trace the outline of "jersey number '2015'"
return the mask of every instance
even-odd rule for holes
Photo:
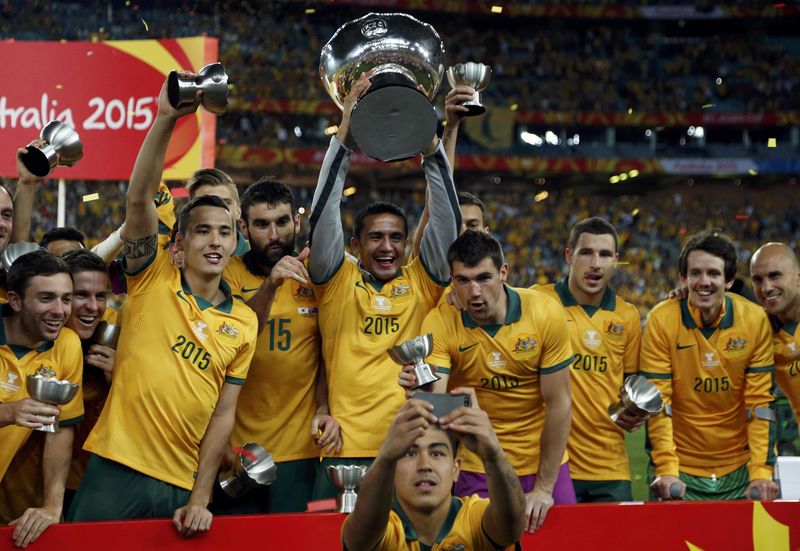
[[[171,348],[172,351],[201,370],[206,370],[210,363],[211,356],[209,352],[205,351],[203,347],[198,345],[193,341],[182,335],[178,335],[176,343]]]
[[[399,331],[399,318],[394,316],[388,317],[374,316],[366,316],[365,321],[364,333],[369,334],[382,335],[395,333]]]

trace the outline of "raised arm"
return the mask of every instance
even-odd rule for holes
[[[12,231],[9,243],[29,240],[34,199],[38,187],[43,183],[44,179],[36,176],[27,169],[22,161],[22,156],[28,148],[22,148],[17,150],[16,162],[18,174],[18,180],[13,199],[14,208],[13,213]],[[46,144],[42,139],[36,139],[28,147],[40,146]]]
[[[136,159],[126,197],[126,216],[123,233],[124,251],[128,271],[133,272],[145,264],[155,252],[157,247],[158,221],[156,206],[153,201],[153,195],[158,189],[164,167],[167,147],[179,117],[196,112],[202,94],[199,92],[193,104],[179,109],[172,108],[168,98],[166,80],[158,97],[157,115],[153,124],[146,136]]]
[[[321,168],[313,199],[310,220],[311,229],[310,238],[312,249],[309,257],[308,270],[313,283],[323,283],[329,280],[339,267],[344,259],[344,236],[341,219],[340,207],[342,191],[349,166],[350,150],[346,145],[350,139],[349,127],[352,110],[359,97],[369,88],[370,82],[363,73],[360,79],[353,87],[345,99],[342,120],[336,135],[332,138]]]

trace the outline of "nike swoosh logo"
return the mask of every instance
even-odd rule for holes
[[[690,344],[686,345],[676,344],[676,348],[677,350],[681,350],[693,347],[694,346],[695,346],[694,344]]]
[[[242,287],[241,290],[242,293],[247,293],[257,291],[261,288],[260,287],[256,288],[250,288]]]
[[[460,352],[464,352],[476,346],[477,346],[478,343],[473,343],[473,344],[466,346],[459,346],[458,351]]]

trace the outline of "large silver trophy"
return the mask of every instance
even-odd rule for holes
[[[351,134],[358,147],[369,156],[384,161],[393,161],[412,157],[429,145],[435,134],[437,126],[437,117],[431,101],[437,93],[444,71],[443,61],[444,49],[441,39],[432,26],[404,13],[370,13],[339,28],[321,52],[320,73],[324,85],[331,98],[342,110],[344,99],[363,72],[371,81],[371,87],[353,108],[350,124]]]
[[[437,381],[441,378],[434,374],[430,366],[424,360],[433,351],[433,337],[431,333],[422,336],[418,336],[413,339],[404,342],[396,346],[388,351],[391,358],[397,363],[401,365],[414,364],[414,372],[416,379],[418,385],[413,388],[419,388],[429,383]]]
[[[116,350],[121,332],[121,326],[116,324],[112,324],[104,320],[101,320],[96,327],[94,332],[90,340],[91,344],[96,344],[108,347],[112,349]]]
[[[235,499],[245,494],[255,487],[269,485],[277,478],[277,466],[274,461],[272,455],[261,446],[255,443],[246,443],[236,456],[232,468],[227,471],[219,473],[218,480],[221,487],[226,494]]]
[[[229,95],[228,78],[223,65],[219,62],[204,66],[195,77],[184,77],[176,71],[171,71],[168,76],[168,97],[172,106],[176,108],[194,103],[197,91],[203,91],[201,105],[210,112],[219,115],[224,114],[227,108]]]
[[[26,378],[26,388],[29,395],[35,400],[52,405],[63,405],[69,403],[74,397],[80,386],[65,380],[60,380],[39,375],[28,375]],[[51,433],[59,432],[58,422],[60,422],[57,415],[52,418],[52,424],[43,425],[35,430]]]
[[[627,378],[620,390],[620,400],[610,405],[608,411],[612,421],[616,422],[618,417],[621,413],[626,412],[637,417],[646,419],[659,413],[663,406],[663,400],[660,392],[655,385],[643,376],[635,374]]]
[[[32,242],[18,242],[7,245],[0,258],[3,268],[7,273],[15,261],[22,256],[31,252],[44,249],[39,245]]]
[[[465,116],[476,116],[484,113],[487,109],[481,104],[480,97],[480,92],[484,90],[488,85],[491,79],[492,72],[491,67],[480,63],[469,62],[457,64],[447,69],[447,75],[448,81],[451,87],[458,85],[467,85],[471,87],[475,90],[472,100],[466,102],[461,104],[469,109]]]
[[[38,147],[28,146],[26,152],[22,154],[21,159],[26,168],[35,176],[44,177],[57,166],[65,166],[70,167],[77,163],[83,156],[83,145],[77,132],[71,127],[59,121],[55,120],[47,123],[40,133],[40,138],[46,142],[45,146]]]
[[[337,511],[341,513],[350,513],[354,510],[357,499],[357,491],[368,467],[360,465],[334,465],[327,467],[326,471],[328,478],[332,484],[342,491],[337,497]]]

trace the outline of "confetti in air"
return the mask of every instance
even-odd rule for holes
[[[141,20],[145,28],[145,31],[148,32],[149,32],[149,26],[147,22],[142,18]]]
[[[98,193],[91,193],[93,194],[88,194],[83,196],[82,199],[84,203],[99,200],[99,197],[100,198]]]

